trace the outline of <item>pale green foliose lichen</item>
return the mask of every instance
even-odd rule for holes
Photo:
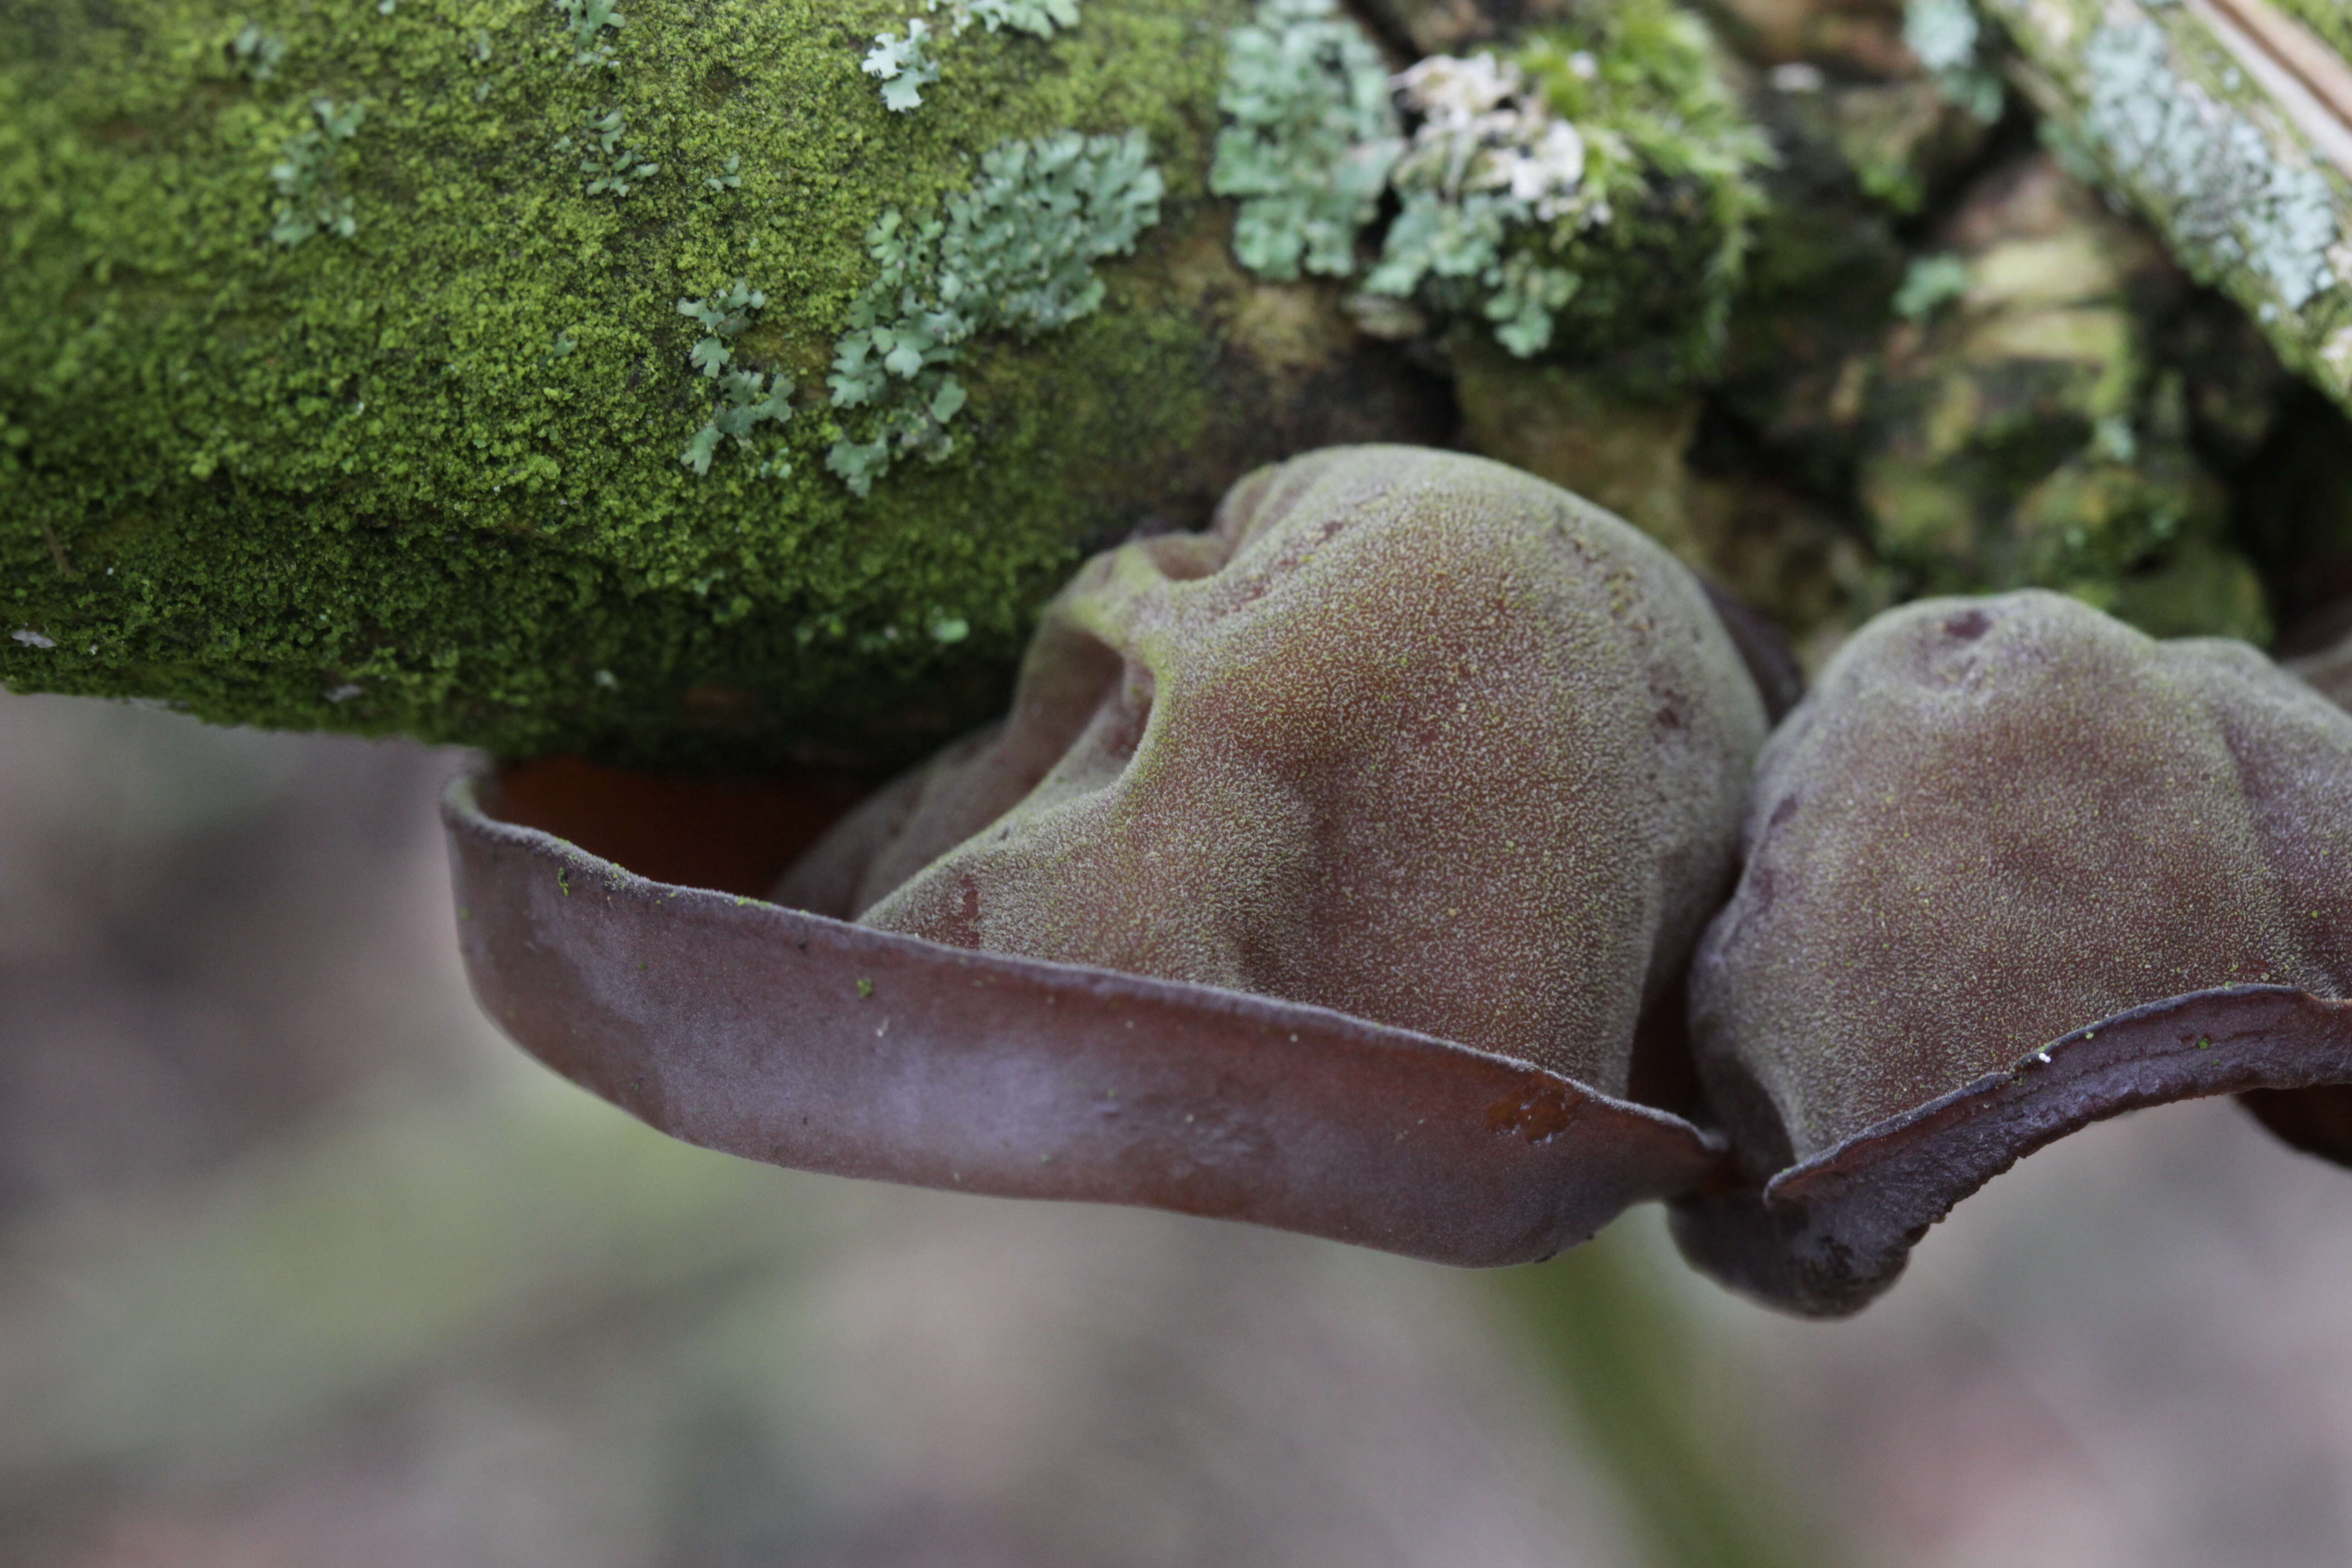
[[[268,32],[255,25],[247,25],[231,43],[231,50],[241,70],[252,82],[260,83],[270,80],[284,58],[287,46],[283,37]]]
[[[1404,145],[1384,62],[1360,27],[1339,15],[1335,0],[1261,0],[1252,22],[1228,34],[1228,62],[1218,106],[1229,121],[1217,138],[1209,185],[1218,195],[1238,198],[1234,244],[1239,260],[1263,276],[1286,280],[1303,273],[1343,278],[1357,271],[1356,236],[1376,217],[1388,177]]]
[[[796,388],[782,373],[765,374],[736,366],[734,342],[751,326],[766,303],[766,296],[739,279],[730,289],[705,300],[678,301],[677,311],[702,325],[707,334],[689,350],[689,363],[717,384],[718,403],[710,417],[689,443],[680,460],[698,475],[708,473],[720,438],[731,438],[747,450],[752,448],[751,434],[761,423],[785,424],[793,416],[790,398]],[[783,478],[792,471],[789,458],[779,452],[760,464],[761,477]]]
[[[1505,316],[1490,298],[1481,307],[1491,321],[1524,322],[1524,341],[1574,357],[1600,357],[1646,342],[1666,353],[1663,374],[1687,375],[1709,363],[1720,342],[1763,198],[1757,177],[1772,158],[1769,145],[1736,99],[1718,67],[1713,40],[1697,16],[1667,0],[1612,0],[1528,35],[1510,57],[1537,86],[1551,115],[1575,127],[1584,144],[1583,170],[1573,194],[1535,204],[1531,221],[1515,227],[1503,262]],[[1539,270],[1567,273],[1576,284],[1559,303],[1538,298],[1549,327],[1541,327],[1509,282]]]
[[[1924,68],[1932,73],[1957,71],[1976,65],[1980,28],[1976,14],[1967,0],[1910,0],[1905,14],[1904,40]]]
[[[579,67],[610,67],[616,62],[614,39],[606,35],[618,33],[625,23],[618,9],[619,0],[551,0],[565,26],[572,51],[572,63]]]
[[[364,118],[363,105],[337,105],[331,99],[320,98],[310,106],[319,123],[298,132],[287,143],[280,158],[268,172],[279,199],[269,237],[281,245],[292,246],[324,231],[350,239],[357,231],[350,196],[339,188],[335,178],[340,144],[354,138]]]
[[[1520,358],[1541,353],[1552,341],[1554,314],[1572,299],[1581,281],[1576,273],[1552,262],[1536,247],[1512,244],[1515,232],[1544,225],[1556,236],[1604,224],[1613,216],[1606,198],[1586,179],[1587,142],[1573,124],[1553,113],[1547,100],[1516,63],[1482,53],[1465,59],[1442,56],[1423,59],[1397,77],[1400,99],[1418,121],[1408,151],[1391,174],[1402,205],[1384,239],[1380,264],[1367,279],[1367,291],[1405,300],[1425,291],[1454,308],[1475,310],[1492,324],[1496,340]],[[1587,56],[1579,68],[1599,69]]]
[[[1050,37],[1058,29],[1076,26],[1078,18],[1077,0],[925,0],[929,14],[944,17],[939,28],[920,17],[909,18],[902,31],[878,33],[862,59],[862,68],[879,81],[882,102],[894,112],[908,112],[922,104],[921,89],[940,80],[943,67],[939,50],[978,21],[992,34],[1003,28],[1042,38]]]
[[[2352,178],[2341,121],[2227,7],[2137,0],[1978,0],[1979,10],[2000,23],[2020,66],[2013,79],[2042,111],[2044,139],[2074,169],[2134,204],[2193,274],[2251,312],[2285,363],[2352,409]],[[2297,0],[2283,7],[2313,27],[2319,49],[2352,47],[2352,19],[2335,0]]]
[[[986,331],[1012,331],[1031,337],[1074,322],[1098,310],[1106,292],[1094,264],[1131,250],[1141,229],[1158,221],[1164,184],[1142,132],[1082,138],[1074,132],[1000,145],[983,155],[980,179],[946,200],[943,212],[908,216],[887,208],[867,234],[867,249],[881,269],[852,307],[848,327],[837,342],[829,383],[835,409],[876,409],[862,438],[844,437],[827,454],[827,467],[864,497],[898,456],[912,453],[939,463],[956,449],[947,426],[968,404],[966,389],[948,370],[971,338]]]
[[[2339,237],[2335,192],[2316,168],[2287,161],[2251,120],[2176,70],[2164,33],[2150,22],[2102,26],[2084,50],[2089,92],[2082,124],[2120,176],[2140,185],[2164,205],[2163,219],[2176,244],[2206,267],[2243,264],[2265,281],[2286,310],[2295,310],[2337,281],[2327,254]]]
[[[0,0],[0,680],[12,689],[160,698],[220,721],[406,732],[519,754],[557,749],[669,763],[772,760],[837,743],[870,760],[905,754],[987,708],[1037,605],[1086,547],[1258,460],[1294,403],[1234,336],[1251,286],[1215,242],[1221,213],[1205,190],[1226,31],[1248,15],[1240,0],[1087,0],[1085,26],[1046,37],[972,28],[919,115],[889,113],[845,42],[905,18],[908,0],[409,0],[392,14],[292,0]],[[958,386],[957,451],[856,497],[824,461],[837,443],[872,441],[914,382],[884,370],[878,403],[834,408],[825,374],[879,267],[865,241],[885,212],[944,218],[960,200],[1015,247],[979,269],[1007,291],[950,300],[944,271],[917,268],[917,295],[992,324],[955,345]],[[289,140],[317,127],[332,154],[309,192],[343,199],[308,243],[270,243]],[[620,200],[551,146],[619,110],[634,161],[662,171]],[[766,301],[732,336],[678,313],[681,299],[719,311],[737,281]],[[1031,148],[1012,208],[989,208],[984,159],[1007,145]],[[1064,174],[1036,184],[1035,148],[1081,144]],[[347,139],[321,126],[317,100],[365,110]],[[711,337],[730,355],[715,377],[691,353]],[[680,458],[715,427],[707,474]]]
[[[1910,0],[1905,15],[1904,41],[1948,97],[1987,122],[2000,118],[2005,96],[1999,78],[1984,62],[1980,54],[1981,28],[1970,0]]]
[[[898,112],[908,112],[922,104],[921,89],[939,81],[942,70],[935,51],[934,35],[929,23],[920,18],[909,19],[903,32],[877,35],[873,47],[863,57],[862,68],[879,81],[881,97],[885,107]]]
[[[1914,321],[1933,316],[1941,307],[1966,295],[1969,283],[1969,268],[1964,258],[1947,254],[1919,257],[1910,264],[1891,304],[1896,315]]]
[[[565,154],[580,151],[579,170],[587,179],[583,191],[590,196],[607,194],[620,198],[657,174],[661,164],[645,157],[631,139],[625,110],[615,109],[590,120],[579,142],[568,134],[556,140],[553,150]]]

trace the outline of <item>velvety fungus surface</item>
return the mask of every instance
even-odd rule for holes
[[[1632,528],[1553,487],[1486,460],[1416,448],[1334,449],[1255,474],[1233,490],[1207,533],[1150,536],[1097,557],[1048,609],[1010,717],[866,802],[787,875],[773,902],[651,881],[545,829],[598,823],[592,783],[541,767],[457,784],[446,804],[467,966],[487,1011],[550,1066],[680,1137],[778,1163],[977,1192],[1139,1204],[1283,1226],[1462,1265],[1534,1260],[1586,1237],[1629,1203],[1688,1192],[1721,1160],[1721,1143],[1648,1104],[1637,1047],[1680,1062],[1679,990],[1690,944],[1731,879],[1743,786],[1767,725],[1763,700],[1700,583]],[[709,835],[730,830],[705,794]],[[774,843],[746,836],[744,863]]]
[[[1003,730],[957,749],[854,818],[785,885],[786,902],[827,899],[869,925],[947,943],[1181,980],[1324,1005],[1547,1068],[1614,1095],[1632,1081],[1636,1023],[1676,989],[1691,942],[1733,874],[1735,826],[1766,714],[1745,665],[1695,577],[1641,533],[1559,489],[1484,459],[1406,447],[1328,450],[1253,476],[1230,493],[1209,532],[1140,539],[1092,561],[1048,610]]]
[[[2163,1100],[2252,1089],[2304,1089],[2352,1069],[2340,1004],[2352,973],[2352,718],[2245,645],[2214,638],[2158,642],[2068,598],[2033,590],[1984,600],[1927,600],[1883,616],[1849,644],[1766,748],[1748,811],[1745,873],[1693,963],[1692,1019],[1701,1076],[1759,1199],[1701,1198],[1685,1215],[1685,1244],[1741,1283],[1808,1310],[1848,1310],[1885,1285],[1925,1226],[2023,1153],[2091,1119]]]

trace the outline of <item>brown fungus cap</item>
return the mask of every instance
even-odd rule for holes
[[[1694,961],[1690,1002],[1701,1076],[1751,1185],[1685,1201],[1676,1221],[1686,1251],[1735,1283],[1801,1311],[1853,1310],[1891,1281],[1919,1234],[1969,1192],[2033,1148],[2101,1116],[2168,1099],[2258,1089],[2303,1091],[2352,1075],[2352,1027],[2343,1016],[2352,950],[2352,718],[2243,645],[2210,638],[2157,642],[2069,598],[2031,591],[1984,600],[1929,600],[1882,616],[1849,643],[1766,748],[1748,811],[1745,875]]]
[[[1614,1096],[1634,1082],[1636,1023],[1677,984],[1693,940],[1731,880],[1741,800],[1766,714],[1739,653],[1692,574],[1631,527],[1558,488],[1485,459],[1409,447],[1328,450],[1251,476],[1226,497],[1209,532],[1140,540],[1096,558],[1047,609],[1004,729],[958,750],[817,852],[795,880],[813,895],[842,899],[851,863],[865,866],[846,900],[865,924],[954,946],[1037,957],[1309,1003],[1544,1068]]]

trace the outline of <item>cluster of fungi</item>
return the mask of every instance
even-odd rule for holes
[[[464,945],[478,995],[508,1033],[558,1070],[678,1137],[779,1164],[981,1193],[1134,1204],[1265,1224],[1460,1265],[1529,1262],[1585,1239],[1631,1203],[1666,1200],[1683,1251],[1717,1279],[1790,1311],[1849,1313],[1889,1286],[1926,1228],[2018,1158],[2096,1119],[2181,1098],[2232,1093],[2296,1147],[2352,1163],[2352,717],[2242,642],[2150,638],[2074,600],[2040,591],[1906,604],[1863,627],[1805,690],[1769,630],[1625,523],[1561,489],[1482,458],[1371,446],[1317,452],[1244,479],[1203,531],[1137,538],[1090,561],[1044,614],[1008,716],[848,808],[818,781],[731,813],[645,795],[604,822],[542,774],[461,778],[446,800]],[[739,889],[756,856],[831,823],[761,897]],[[637,874],[691,866],[707,887]]]

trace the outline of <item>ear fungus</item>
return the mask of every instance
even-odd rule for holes
[[[1730,882],[1746,776],[1765,729],[1759,697],[1696,579],[1644,537],[1564,491],[1486,460],[1412,448],[1329,450],[1256,475],[1230,494],[1208,533],[1138,541],[1093,561],[1048,608],[1005,729],[928,776],[921,805],[876,853],[856,895],[861,923],[945,942],[1282,996],[1431,1034],[1622,1093],[1632,1079],[1636,1021],[1677,985],[1692,942]]]
[[[980,1192],[1139,1204],[1253,1221],[1465,1265],[1532,1260],[1587,1237],[1629,1203],[1690,1190],[1718,1161],[1721,1145],[1654,1101],[1687,1067],[1678,1015],[1688,949],[1733,875],[1740,800],[1767,721],[1755,680],[1697,582],[1641,534],[1554,487],[1480,458],[1374,447],[1321,453],[1252,476],[1230,493],[1209,533],[1139,541],[1094,560],[1046,613],[1008,720],[869,799],[785,878],[778,906],[645,881],[541,831],[496,820],[496,789],[461,779],[446,801],[468,970],[490,1016],[556,1069],[681,1138],[778,1163]]]
[[[1766,748],[1748,809],[1745,873],[1710,928],[1692,968],[1692,1024],[1702,1082],[1728,1131],[1743,1180],[1683,1198],[1675,1228],[1687,1255],[1727,1281],[1799,1312],[1853,1311],[1891,1283],[1924,1229],[1994,1174],[2068,1131],[2136,1107],[2200,1095],[2257,1091],[2256,1112],[2296,1144],[2341,1159],[2351,1146],[2339,1084],[2351,1083],[2352,879],[2352,718],[2241,644],[2200,638],[2159,644],[2068,598],[2031,591],[1991,599],[1925,601],[1882,616],[1844,647]]]

